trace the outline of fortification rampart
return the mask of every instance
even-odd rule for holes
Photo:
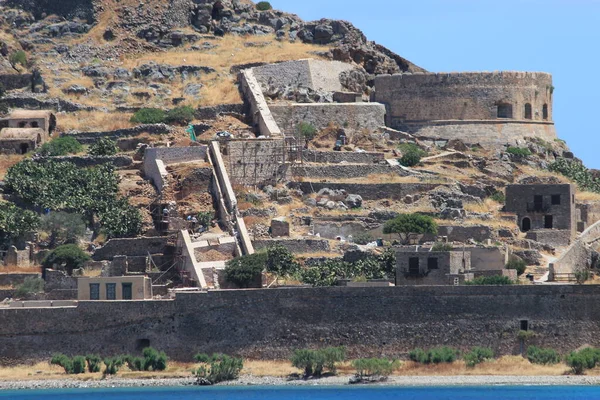
[[[442,344],[467,349],[479,345],[493,348],[497,354],[518,354],[520,349],[519,331],[525,323],[536,335],[527,343],[551,347],[565,353],[585,344],[600,346],[600,291],[594,286],[517,286],[510,287],[495,286],[352,288],[274,289],[178,294],[175,301],[136,301],[80,302],[76,308],[16,309],[0,309],[0,359],[3,364],[18,361],[49,359],[53,353],[62,352],[70,355],[96,353],[107,355],[138,352],[140,342],[165,350],[172,359],[189,361],[196,352],[222,352],[256,358],[287,358],[294,349],[306,347],[314,348],[333,345],[345,345],[351,357],[359,355],[382,355],[399,356],[416,347],[429,347]]]
[[[449,139],[460,139],[467,142],[494,145],[513,142],[527,135],[541,137],[547,140],[556,137],[552,120],[552,101],[553,91],[552,78],[550,74],[539,72],[503,72],[492,72],[442,73],[382,75],[375,78],[376,93],[374,97],[375,101],[385,104],[387,109],[386,124],[390,127],[425,137]],[[481,126],[481,121],[494,121],[492,126]]]

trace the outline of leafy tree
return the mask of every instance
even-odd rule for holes
[[[63,156],[69,154],[74,154],[80,152],[83,148],[81,144],[74,138],[70,136],[64,136],[56,138],[49,142],[43,144],[39,152],[44,156]]]
[[[155,349],[151,347],[148,347],[143,350],[144,362],[144,370],[162,371],[167,368],[167,362],[168,358],[164,352],[159,352]]]
[[[103,361],[105,365],[104,375],[115,375],[123,365],[124,364],[124,360],[122,356],[116,356],[118,357],[105,358]]]
[[[39,215],[31,211],[22,209],[11,203],[2,202],[0,205],[0,239],[4,240],[8,240],[16,238],[26,233],[35,231],[39,227],[40,221]]]
[[[411,235],[420,234],[437,234],[437,225],[432,217],[414,213],[416,214],[401,214],[393,219],[386,222],[382,231],[387,234],[394,233],[398,234],[404,243],[408,243]]]
[[[341,277],[346,277],[347,273],[346,272],[349,268],[349,264],[340,259],[328,259],[315,266],[301,269],[299,273],[299,277],[302,282],[316,287],[321,286],[332,286],[336,284],[337,280]]]
[[[371,381],[378,378],[386,377],[393,373],[393,371],[399,368],[401,364],[398,360],[391,360],[383,358],[363,358],[361,359],[353,360],[352,365],[356,372],[356,377],[361,380]]]
[[[305,122],[300,122],[298,125],[298,130],[300,134],[300,135],[305,141],[306,145],[316,137],[317,131],[316,127],[313,125],[309,123]]]
[[[284,276],[290,275],[297,271],[299,267],[292,253],[285,247],[279,244],[275,244],[277,245],[267,248],[267,255],[266,270],[271,273],[276,275],[278,278]]]
[[[412,350],[409,354],[409,360],[416,362],[426,364],[453,363],[457,358],[459,353],[458,350],[451,347],[445,346],[434,348],[427,351],[425,351],[419,348]]]
[[[164,123],[166,119],[166,115],[165,111],[160,109],[154,108],[142,108],[134,113],[130,121],[134,123],[149,124]]]
[[[197,215],[198,223],[202,226],[209,228],[214,217],[214,213],[210,211],[205,211],[203,212],[199,212]]]
[[[517,274],[518,276],[522,275],[525,271],[527,266],[526,262],[519,257],[515,256],[511,256],[505,266],[506,269],[513,269],[517,270]]]
[[[70,374],[74,373],[73,372],[73,366],[71,358],[63,354],[59,353],[54,355],[53,356],[50,362],[51,365],[58,365],[62,367],[65,371],[65,373]]]
[[[168,111],[165,117],[165,122],[170,124],[185,125],[189,123],[195,119],[195,111],[192,107],[188,106],[180,106],[182,107],[177,107]]]
[[[50,247],[54,247],[58,244],[71,243],[75,243],[77,239],[85,234],[86,229],[86,225],[81,215],[68,213],[58,211],[60,212],[52,212],[41,217],[41,229],[49,233],[50,235]]]
[[[328,348],[317,350],[301,349],[294,352],[290,361],[294,367],[304,370],[305,379],[311,376],[320,377],[323,373],[326,368],[327,369],[334,374],[336,373],[336,363],[345,361],[346,357],[346,352],[344,347],[328,347]]]
[[[44,291],[45,282],[43,279],[36,277],[29,277],[25,279],[23,283],[18,286],[15,292],[15,296],[19,298],[25,297],[26,295],[36,293],[40,293]]]
[[[108,156],[115,155],[118,151],[118,147],[115,141],[114,141],[109,138],[101,138],[89,147],[89,151],[88,149],[88,154],[92,156]]]
[[[589,347],[578,351],[572,352],[566,357],[566,361],[567,365],[571,368],[574,373],[579,375],[583,373],[587,369],[591,369],[595,367],[600,360],[600,350],[595,348]]]
[[[261,11],[265,11],[273,9],[269,1],[261,1],[256,4],[256,6],[257,10]]]
[[[132,237],[137,235],[141,231],[142,225],[142,217],[140,211],[136,208],[128,203],[127,198],[119,198],[110,202],[106,203],[105,208],[100,213],[100,220],[103,230],[109,238],[118,237]]]
[[[90,354],[85,356],[88,366],[88,370],[91,374],[92,373],[100,372],[102,360],[100,356],[92,354]]]
[[[72,358],[72,363],[73,373],[76,374],[81,374],[85,373],[86,369],[86,361],[85,357],[81,356],[76,356]]]
[[[225,274],[227,281],[231,282],[242,288],[247,288],[260,281],[261,275],[266,266],[267,260],[267,253],[262,252],[235,258],[226,263]]]
[[[89,255],[76,245],[74,244],[67,244],[59,246],[48,254],[41,264],[45,268],[52,268],[56,266],[66,271],[70,275],[72,275],[74,269],[80,268],[90,259]]]
[[[473,347],[471,351],[463,355],[463,359],[465,360],[466,366],[471,368],[478,364],[479,364],[487,360],[493,359],[494,353],[492,349],[483,347]]]

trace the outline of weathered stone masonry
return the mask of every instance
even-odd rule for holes
[[[135,353],[142,339],[148,339],[151,345],[165,351],[175,360],[189,360],[198,352],[223,352],[261,358],[287,358],[295,348],[346,345],[351,357],[359,355],[401,355],[416,347],[428,347],[443,344],[466,349],[479,345],[492,347],[497,354],[518,354],[519,348],[518,334],[523,320],[536,334],[530,344],[546,346],[565,352],[586,344],[600,346],[600,291],[595,286],[473,287],[436,287],[340,288],[285,289],[210,292],[206,294],[178,294],[175,301],[152,301],[80,302],[78,308],[26,309],[0,309],[0,361],[4,364],[16,361],[48,359],[57,351],[73,354],[99,353],[103,355],[127,353]]]

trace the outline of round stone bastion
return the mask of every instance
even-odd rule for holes
[[[525,137],[537,137],[551,141],[557,138],[552,117],[552,100],[553,92],[552,77],[549,73],[504,71],[500,72],[425,73],[386,75],[376,76],[374,101],[382,103],[386,106],[386,124],[390,127],[422,137],[444,140],[459,139],[468,144],[479,144],[486,147],[519,143]]]

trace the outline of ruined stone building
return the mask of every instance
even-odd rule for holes
[[[516,214],[520,230],[527,233],[527,237],[543,243],[557,246],[569,244],[576,234],[576,220],[575,187],[570,184],[526,184],[522,185],[507,185],[506,190],[506,203],[505,210]]]
[[[24,154],[35,149],[50,138],[56,126],[56,119],[54,114],[50,111],[14,110],[7,118],[0,120],[0,151],[7,153]]]
[[[551,141],[557,137],[552,119],[552,97],[553,93],[552,78],[550,74],[535,72],[504,72],[428,73],[381,75],[376,77],[374,101],[385,104],[386,108],[386,126],[422,137],[447,140],[458,139],[469,144],[479,144],[486,147],[517,143],[525,137],[536,137]]]

